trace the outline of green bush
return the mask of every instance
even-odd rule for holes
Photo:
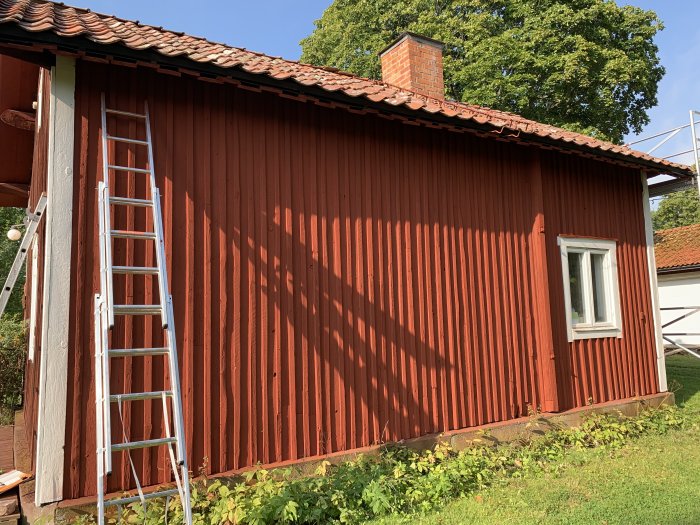
[[[26,341],[24,323],[15,316],[5,316],[0,321],[0,425],[12,424],[15,410],[21,405],[22,401],[23,382],[26,353]]]
[[[435,508],[454,498],[474,493],[499,479],[522,476],[528,473],[557,468],[557,462],[568,450],[600,447],[619,448],[630,440],[646,434],[660,434],[689,425],[688,415],[674,406],[645,411],[634,419],[611,415],[592,415],[578,428],[556,428],[535,439],[498,447],[478,446],[459,451],[443,445],[421,452],[398,446],[383,447],[378,457],[363,456],[356,460],[336,465],[324,461],[312,477],[295,477],[292,469],[269,471],[262,468],[248,472],[240,482],[232,484],[204,478],[194,481],[191,486],[193,521],[196,525],[239,524],[262,525],[280,523],[311,524],[334,523],[359,523],[386,515],[424,512]],[[110,515],[110,522],[158,524],[165,523],[164,502],[148,502],[145,511],[141,504],[132,504],[118,518],[116,514]],[[176,498],[169,503],[168,523],[182,522],[182,508]],[[81,516],[80,523],[91,521],[91,516]]]

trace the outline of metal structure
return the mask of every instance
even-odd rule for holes
[[[679,137],[688,130],[690,134],[691,147],[662,157],[667,160],[692,153],[696,170],[696,174],[700,173],[700,131],[698,127],[700,123],[700,110],[689,110],[689,123],[679,126],[627,143],[626,146],[637,146],[647,143],[652,140],[658,140],[652,147],[644,149],[647,154],[652,154],[661,147],[667,144],[675,137]],[[676,177],[649,185],[649,193],[651,198],[661,197],[670,193],[684,190],[695,186],[698,190],[698,194],[700,199],[700,179],[697,175],[693,178],[688,177],[682,178]]]
[[[691,148],[686,150],[663,157],[665,160],[692,153],[696,172],[694,180],[676,178],[658,183],[649,187],[650,197],[658,197],[695,186],[698,191],[698,195],[700,199],[700,131],[700,110],[689,110],[689,124],[680,126],[628,143],[628,146],[640,144],[655,139],[659,139],[658,143],[646,151],[649,155],[685,130],[690,130]],[[666,356],[684,352],[700,359],[700,347],[681,343],[678,337],[691,336],[700,336],[700,332],[671,332],[664,330],[680,321],[700,312],[700,306],[676,306],[672,307],[661,307],[660,311],[673,311],[684,312],[679,316],[662,325],[662,337],[665,342]]]
[[[143,114],[107,108],[102,94],[101,107],[102,131],[103,179],[98,186],[99,240],[101,293],[94,298],[97,480],[99,525],[105,524],[105,507],[117,506],[120,514],[124,505],[141,501],[145,508],[148,499],[165,498],[166,523],[171,496],[179,497],[182,505],[184,524],[191,525],[191,514],[188,473],[184,435],[178,364],[171,295],[169,295],[159,192],[155,177],[149,111],[145,102]],[[110,360],[128,357],[141,359],[152,356],[166,356],[171,389],[158,391],[115,393],[110,389]],[[115,316],[160,316],[165,346],[142,348],[111,348],[109,334],[115,332]],[[144,493],[131,457],[130,450],[166,446],[176,488]],[[126,403],[162,401],[164,437],[130,441],[123,417],[123,408]],[[158,280],[159,304],[114,304],[114,274],[150,276]],[[105,501],[104,477],[112,473],[112,457],[115,453],[127,455],[139,494]],[[118,265],[113,264],[113,239],[132,239],[154,244],[156,266]],[[111,195],[109,172],[116,174],[132,173],[149,177],[150,199],[140,199]],[[112,207],[128,207],[151,210],[153,231],[133,231],[115,228],[112,224]],[[120,144],[130,148],[147,147],[147,166],[142,168],[120,165],[115,161],[110,161],[110,151],[116,160],[116,150]],[[108,116],[132,121],[131,129],[144,126],[146,140],[112,135],[108,131]],[[118,443],[112,443],[111,408],[116,405],[122,427],[123,439]]]
[[[700,306],[687,306],[683,307],[662,307],[661,311],[684,311],[680,316],[662,325],[662,333],[663,339],[671,345],[666,347],[665,355],[668,356],[683,352],[700,359],[700,346],[681,343],[677,338],[691,336],[700,336],[700,332],[663,332],[664,329],[680,321],[700,312]]]
[[[28,251],[38,227],[40,221],[43,216],[47,202],[47,198],[46,194],[42,194],[37,203],[34,213],[28,213],[24,221],[26,230],[2,291],[0,293],[0,318],[3,315],[8,302],[17,279],[20,273]]]
[[[697,126],[700,122],[695,120],[696,116],[700,116],[700,111],[694,110],[690,110],[690,124],[693,148],[692,149],[694,155],[695,165],[695,174],[696,172],[695,180],[698,191],[698,195],[700,199],[700,143],[699,143]]]

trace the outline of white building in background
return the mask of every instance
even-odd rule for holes
[[[655,255],[657,268],[662,324],[665,324],[682,315],[689,313],[693,310],[666,310],[666,308],[681,307],[700,307],[700,224],[663,230],[655,232]],[[700,333],[700,312],[697,312],[663,329],[664,334],[693,333]],[[700,335],[672,335],[672,339],[685,346],[700,347]]]

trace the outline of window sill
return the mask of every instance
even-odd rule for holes
[[[613,337],[620,338],[622,337],[622,330],[619,328],[609,326],[607,327],[583,328],[573,328],[570,330],[568,338],[569,342],[576,340],[600,338],[609,338]]]

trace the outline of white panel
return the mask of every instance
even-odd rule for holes
[[[655,330],[655,340],[657,363],[657,370],[659,386],[659,391],[663,392],[667,391],[667,381],[664,350],[661,326],[662,325],[659,307],[659,300],[654,249],[654,236],[651,215],[648,184],[646,172],[641,172],[643,210],[645,229],[645,236],[647,253],[648,271]]]
[[[700,272],[683,273],[658,276],[659,296],[662,324],[667,323],[689,311],[676,310],[672,311],[663,311],[664,307],[677,307],[700,306]],[[663,329],[663,333],[700,333],[700,311]],[[685,345],[693,345],[700,346],[700,336],[674,336],[671,338]]]
[[[46,230],[46,241],[44,261],[44,282],[42,328],[42,355],[40,363],[39,397],[36,452],[36,469],[35,504],[40,505],[62,500],[66,415],[68,338],[70,302],[70,273],[73,193],[74,110],[75,74],[75,59],[67,57],[56,56],[56,66],[52,70],[49,124]]]

